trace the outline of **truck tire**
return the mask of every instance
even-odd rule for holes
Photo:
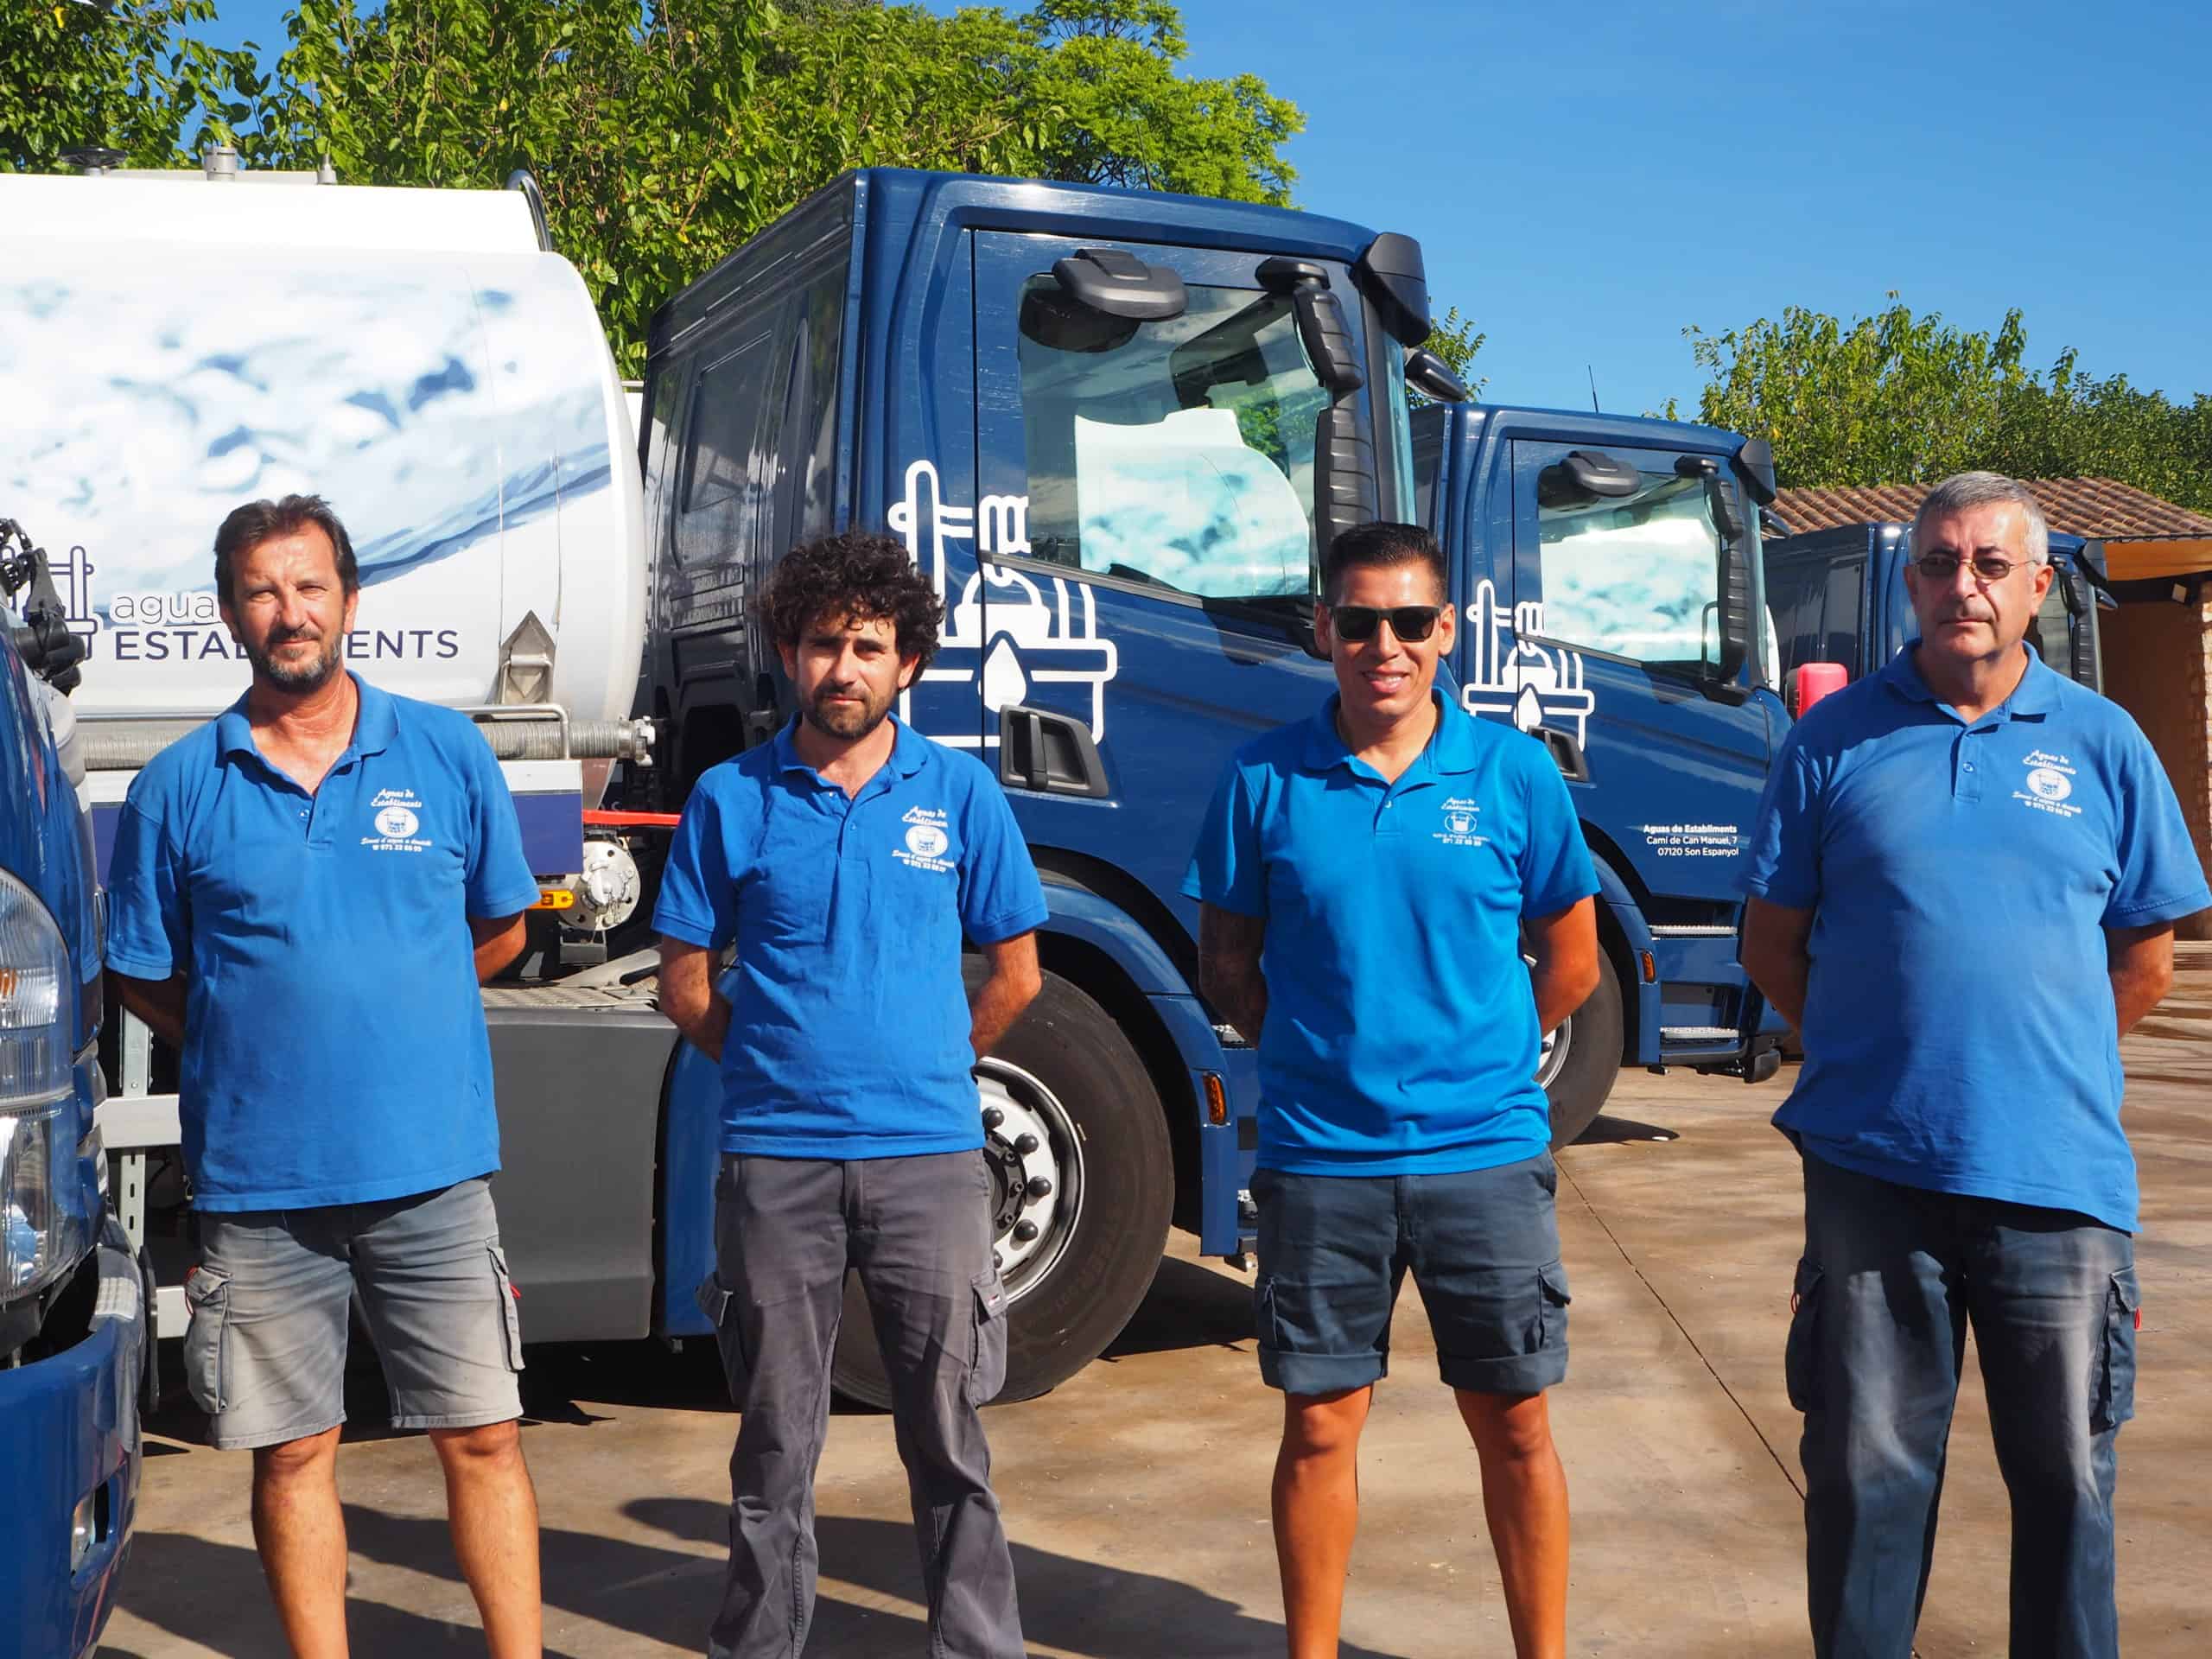
[[[1563,1147],[1579,1138],[1597,1117],[1611,1091],[1623,1063],[1624,1030],[1622,992],[1608,951],[1599,949],[1598,984],[1586,1002],[1547,1040],[1538,1075],[1550,1101],[1553,1149]]]
[[[995,1237],[1008,1295],[1008,1361],[1001,1402],[1042,1395],[1083,1368],[1117,1336],[1148,1290],[1164,1249],[1173,1198],[1173,1161],[1160,1096],[1136,1051],[1101,1007],[1068,981],[1047,971],[1039,996],[976,1071],[983,1094],[986,1154],[993,1166]],[[867,1303],[856,1275],[849,1277],[831,1380],[840,1394],[868,1405],[887,1408],[891,1393]],[[984,976],[980,957],[964,963],[970,995]],[[1039,1179],[1051,1184],[1048,1193],[1027,1197]]]

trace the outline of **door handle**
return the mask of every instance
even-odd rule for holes
[[[1005,786],[1033,791],[1090,798],[1107,798],[1110,794],[1106,769],[1086,723],[1069,715],[1014,704],[1000,709],[999,778]]]
[[[1548,727],[1539,727],[1533,733],[1551,754],[1562,776],[1571,782],[1586,783],[1591,780],[1586,757],[1580,743],[1572,734]]]

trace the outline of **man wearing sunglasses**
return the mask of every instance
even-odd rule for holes
[[[1255,1294],[1262,1377],[1287,1397],[1272,1501],[1291,1659],[1336,1655],[1344,1583],[1357,1522],[1356,1446],[1387,1358],[1391,1310],[1410,1270],[1433,1326],[1440,1370],[1474,1441],[1516,1654],[1524,1659],[1564,1655],[1568,1519],[1565,1478],[1551,1439],[1544,1391],[1565,1375],[1567,1288],[1558,1246],[1547,1097],[1535,1082],[1541,1038],[1587,997],[1597,980],[1593,870],[1567,788],[1546,749],[1513,728],[1471,718],[1433,681],[1455,632],[1441,552],[1424,529],[1379,523],[1343,533],[1330,550],[1315,634],[1334,666],[1338,690],[1315,715],[1249,743],[1234,756],[1203,827],[1184,891],[1201,901],[1200,980],[1206,997],[1258,1049],[1262,1091],[1256,1173],[1261,1270]]]
[[[2135,1166],[2122,1127],[2118,1038],[2158,1002],[2171,981],[2173,922],[2212,903],[2171,786],[2147,741],[2120,709],[2041,664],[2022,642],[2052,578],[2043,514],[2019,483],[1983,472],[1954,476],[1930,491],[1914,523],[1908,587],[1922,634],[1880,671],[1820,704],[1783,744],[1754,834],[1742,962],[1762,991],[1802,1033],[1805,1066],[1776,1120],[1803,1156],[1807,1227],[1784,1360],[1790,1399],[1803,1414],[1809,1615],[1818,1656],[1907,1655],[1924,1593],[1966,1332],[1974,1327],[1999,1465],[2012,1499],[2012,1654],[2104,1659],[2119,1653],[2113,1586],[2115,1437],[2132,1410],[2139,1300],[2131,1245],[2138,1213]]]

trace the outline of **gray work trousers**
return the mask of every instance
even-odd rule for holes
[[[976,1408],[1003,1386],[1006,1362],[1005,1294],[992,1258],[988,1169],[979,1152],[842,1161],[724,1155],[716,1186],[716,1269],[699,1295],[716,1329],[733,1397],[743,1414],[732,1459],[731,1556],[722,1600],[709,1636],[709,1659],[795,1659],[804,1649],[818,1574],[812,1487],[828,1425],[830,1371],[848,1267],[857,1272],[871,1309],[893,1391],[896,1442],[906,1471],[926,1595],[930,1659],[1024,1659],[1010,1552],[989,1479],[990,1455]]]

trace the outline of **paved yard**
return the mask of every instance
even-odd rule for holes
[[[1783,1395],[1779,1357],[1800,1225],[1795,1157],[1764,1122],[1790,1074],[1765,1086],[1629,1072],[1594,1135],[1562,1158],[1561,1224],[1574,1291],[1573,1367],[1554,1409],[1576,1510],[1571,1651],[1589,1656],[1774,1656],[1804,1654],[1795,1417]],[[1062,1659],[1281,1655],[1281,1643],[1266,1502],[1278,1412],[1250,1354],[1247,1281],[1179,1243],[1146,1306],[1110,1357],[1050,1396],[989,1414],[1033,1655]],[[576,1658],[697,1653],[720,1568],[728,1453],[735,1425],[707,1353],[637,1349],[532,1351],[526,1440],[543,1510],[549,1651]],[[2212,956],[2193,954],[2181,988],[2130,1045],[2131,1116],[2145,1190],[2141,1413],[2121,1442],[2121,1614],[2131,1659],[2212,1652]],[[1435,1371],[1426,1325],[1410,1288],[1363,1452],[1364,1510],[1347,1617],[1345,1659],[1510,1653],[1470,1449]],[[245,1456],[206,1450],[189,1406],[173,1402],[152,1429],[137,1543],[104,1651],[117,1659],[283,1654],[251,1544]],[[352,1538],[354,1651],[377,1659],[482,1651],[442,1534],[441,1485],[427,1445],[366,1427],[350,1436],[340,1469]],[[835,1421],[819,1488],[823,1595],[810,1659],[920,1654],[918,1581],[888,1420],[858,1412]],[[1918,1650],[1934,1659],[2004,1650],[2006,1521],[1976,1383],[1970,1381],[1955,1433],[1941,1543]]]

